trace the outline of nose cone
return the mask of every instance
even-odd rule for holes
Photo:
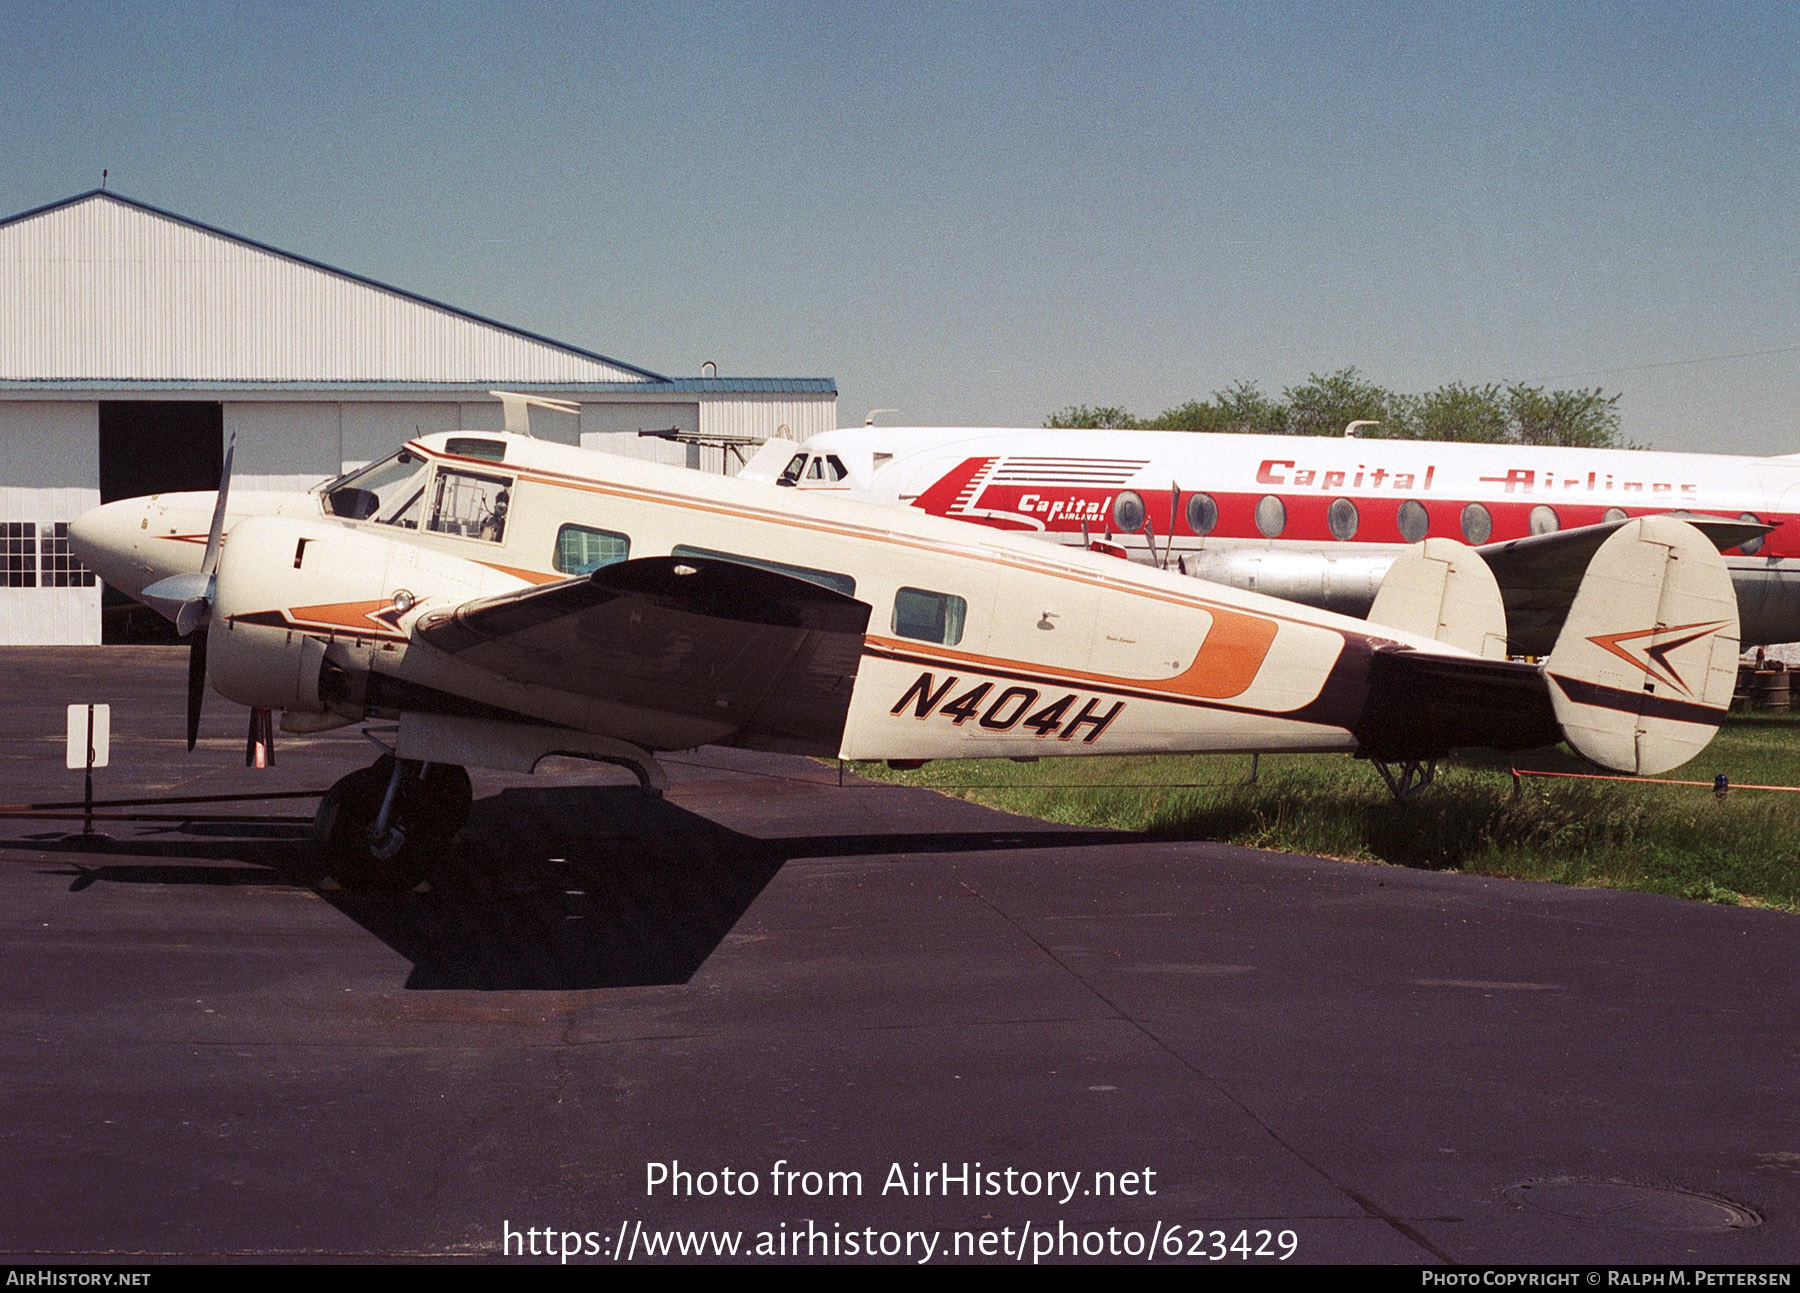
[[[78,560],[112,586],[134,594],[154,576],[139,568],[139,552],[147,516],[148,499],[131,499],[106,504],[86,512],[71,523],[69,531],[70,548]]]

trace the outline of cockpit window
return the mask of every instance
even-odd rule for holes
[[[428,527],[431,531],[498,542],[503,541],[512,483],[510,478],[440,468],[433,489]]]
[[[417,529],[420,503],[430,462],[412,451],[403,449],[394,455],[331,482],[324,489],[326,508],[332,515]]]
[[[803,453],[794,456],[780,475],[779,482],[794,485],[800,478],[807,460],[807,455]]]

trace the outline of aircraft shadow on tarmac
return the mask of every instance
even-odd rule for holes
[[[1118,832],[1037,827],[1013,832],[842,833],[758,839],[631,788],[568,786],[510,789],[481,801],[427,890],[397,897],[358,896],[327,888],[320,895],[413,963],[408,989],[563,990],[681,984],[689,980],[788,859],[1118,845],[1136,837]],[[323,877],[302,824],[195,823],[114,841],[105,853],[126,860],[92,864],[93,846],[74,840],[34,838],[0,846],[85,856],[70,868],[45,869],[42,874],[71,877],[73,893],[98,884],[317,886]]]

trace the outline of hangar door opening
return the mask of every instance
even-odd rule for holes
[[[157,493],[217,489],[223,464],[223,409],[220,403],[183,401],[100,401],[98,408],[99,488],[102,503]],[[172,624],[127,596],[106,587],[102,602],[102,642],[112,644],[180,641]]]

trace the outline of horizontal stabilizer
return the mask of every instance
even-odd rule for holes
[[[1371,623],[1431,638],[1487,659],[1505,659],[1507,652],[1505,609],[1495,577],[1485,562],[1470,547],[1449,538],[1432,538],[1407,548],[1388,569],[1366,619]]]
[[[1593,557],[1611,536],[1633,521],[1625,520],[1583,526],[1485,545],[1477,549],[1495,575],[1505,605],[1510,652],[1515,655],[1547,656],[1555,642]],[[1718,552],[1732,548],[1769,532],[1774,527],[1760,522],[1685,513],[1667,514],[1701,532]]]
[[[1691,524],[1663,515],[1628,520],[1601,544],[1590,563],[1545,666],[1556,716],[1571,747],[1607,769],[1652,776],[1681,765],[1705,748],[1722,720],[1734,687],[1739,635],[1737,604],[1728,569],[1712,541]]]

